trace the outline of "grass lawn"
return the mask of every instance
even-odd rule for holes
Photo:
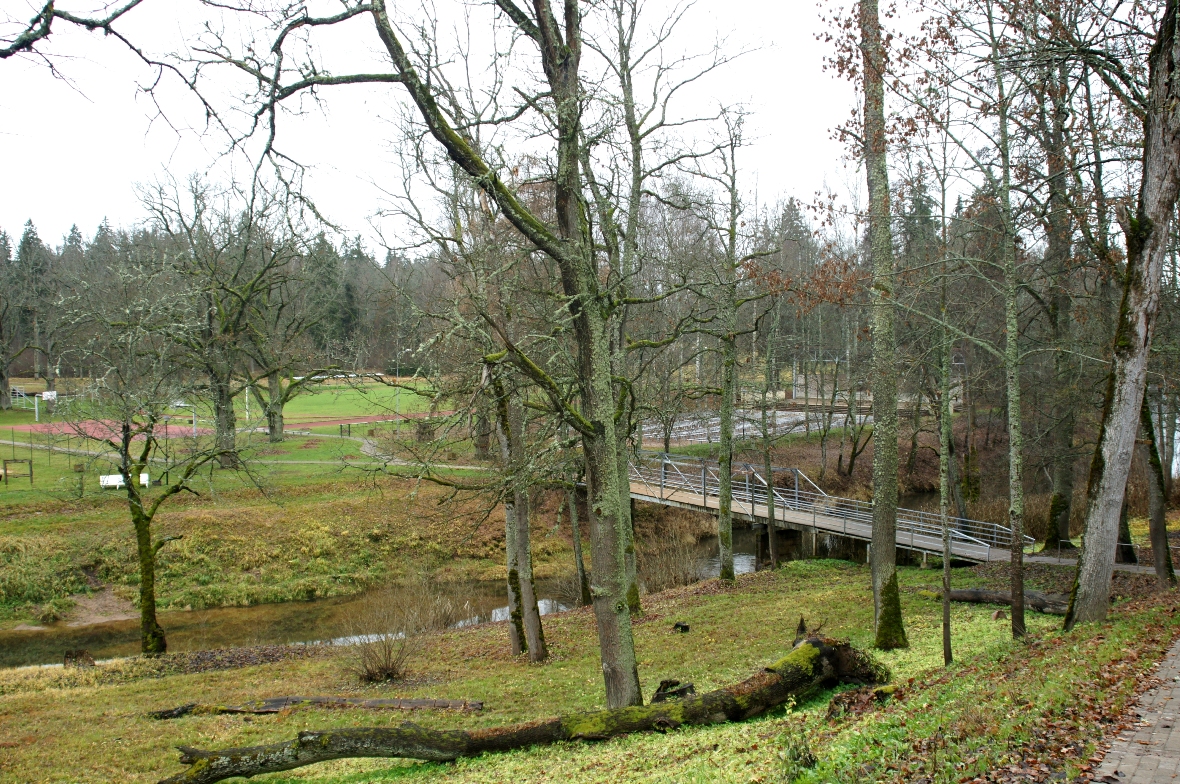
[[[373,383],[358,386],[330,383],[312,387],[292,400],[284,409],[284,417],[287,425],[299,425],[327,419],[344,419],[353,417],[384,416],[393,417],[395,412],[406,414],[429,410],[429,400],[406,390],[400,390]],[[254,419],[264,419],[255,399],[250,401],[250,409]],[[238,402],[238,416],[245,420],[245,403],[243,395]]]
[[[954,607],[955,666],[942,671],[938,603],[922,597],[918,588],[937,581],[937,572],[901,569],[903,604],[911,648],[879,655],[903,687],[901,699],[860,716],[826,720],[827,692],[749,722],[627,737],[593,744],[565,743],[439,765],[385,760],[336,761],[258,780],[348,784],[382,781],[431,782],[755,782],[962,781],[1017,759],[1030,766],[1043,750],[1069,741],[1067,777],[1075,777],[1102,731],[1101,714],[1118,710],[1134,690],[1136,676],[1156,660],[1180,627],[1173,596],[1116,603],[1109,623],[1062,633],[1059,618],[1030,614],[1030,640],[1015,644],[1004,621],[991,620],[992,607],[961,605]],[[285,694],[358,694],[338,655],[225,671],[143,678],[144,664],[131,659],[90,669],[25,669],[0,672],[0,781],[147,782],[178,772],[174,745],[211,747],[243,746],[287,739],[304,729],[398,724],[406,714],[342,709],[303,709],[267,716],[195,716],[164,723],[145,718],[145,712],[195,701],[226,704]],[[732,590],[711,581],[647,598],[635,634],[645,695],[664,677],[693,681],[700,692],[746,677],[788,650],[799,615],[825,623],[824,633],[868,646],[871,606],[867,567],[842,562],[793,562],[776,572],[743,576]],[[367,696],[407,696],[483,700],[486,710],[476,714],[418,712],[411,719],[424,726],[476,728],[602,707],[602,689],[593,616],[587,609],[545,617],[552,659],[537,666],[508,655],[505,625],[490,624],[423,638],[415,653],[412,682],[362,690]],[[956,582],[977,584],[995,575],[959,570]],[[802,767],[795,752],[805,744],[815,754],[815,767]],[[673,621],[690,623],[690,634],[672,633]]]

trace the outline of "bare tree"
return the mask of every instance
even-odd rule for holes
[[[908,646],[903,622],[896,573],[896,525],[898,494],[897,440],[898,436],[898,394],[895,322],[896,271],[894,267],[887,157],[884,86],[887,62],[876,0],[859,0],[859,19],[863,65],[863,152],[868,183],[869,244],[873,267],[872,310],[874,452],[873,463],[873,515],[871,560],[876,646],[884,650]]]
[[[1065,625],[1068,630],[1078,623],[1106,618],[1119,520],[1146,388],[1146,367],[1158,311],[1162,271],[1180,183],[1180,75],[1175,68],[1180,59],[1180,38],[1177,34],[1178,9],[1176,0],[1167,0],[1149,57],[1150,71],[1147,96],[1140,109],[1144,128],[1141,183],[1135,210],[1127,209],[1119,215],[1126,242],[1127,256],[1123,295],[1119,308],[1113,342],[1113,360],[1107,380],[1103,413],[1089,478],[1083,546]]]
[[[197,405],[208,388],[185,372],[178,336],[199,330],[199,314],[159,244],[138,244],[95,279],[78,282],[76,298],[69,303],[73,317],[89,339],[74,350],[71,360],[102,369],[80,386],[58,412],[78,436],[109,451],[99,457],[113,456],[127,501],[139,563],[139,606],[141,621],[141,650],[146,655],[166,652],[166,637],[156,618],[156,564],[161,549],[179,536],[157,537],[152,529],[157,513],[168,500],[181,492],[195,492],[193,481],[199,468],[223,453],[217,442],[197,436],[181,439],[184,448],[167,448],[168,421],[177,401]]]

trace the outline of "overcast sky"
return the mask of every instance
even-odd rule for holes
[[[193,173],[224,172],[225,137],[201,131],[199,115],[178,86],[164,93],[169,120],[194,128],[170,128],[136,86],[147,74],[117,42],[63,27],[48,50],[70,57],[55,61],[65,78],[55,78],[43,64],[31,59],[0,60],[0,227],[16,238],[31,217],[44,240],[56,246],[73,223],[89,238],[105,216],[113,225],[131,227],[144,219],[135,186],[157,180],[167,171],[179,179]],[[822,29],[815,0],[700,0],[679,40],[687,50],[707,48],[717,35],[727,36],[734,48],[757,47],[693,93],[693,103],[743,102],[752,113],[747,132],[749,144],[742,156],[747,187],[764,202],[791,195],[809,200],[826,183],[840,190],[860,175],[846,169],[842,146],[831,140],[831,129],[847,118],[856,99],[849,85],[822,71],[826,46],[814,38]],[[381,203],[379,184],[396,176],[387,144],[391,133],[392,98],[400,87],[345,87],[353,93],[332,99],[330,116],[302,118],[293,141],[303,162],[312,165],[311,194],[328,217],[351,234],[361,234],[374,244],[370,220]],[[128,17],[122,29],[160,51],[185,37],[193,16],[173,15],[186,0],[150,0]],[[32,16],[30,0],[3,0],[11,19]],[[439,10],[458,0],[436,0]]]

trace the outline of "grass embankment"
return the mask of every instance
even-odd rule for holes
[[[1076,762],[1065,770],[1072,777],[1101,734],[1100,712],[1118,711],[1132,693],[1136,681],[1180,627],[1171,598],[1116,603],[1111,623],[1061,633],[1058,618],[1030,615],[1030,641],[1012,643],[1006,622],[991,620],[992,607],[959,605],[953,609],[957,663],[945,674],[941,668],[939,603],[921,597],[918,588],[937,581],[937,572],[903,569],[900,576],[911,649],[880,655],[904,687],[900,700],[858,717],[825,719],[828,692],[748,723],[627,737],[597,744],[561,744],[439,765],[380,760],[339,761],[262,779],[347,784],[376,781],[450,782],[559,781],[568,784],[608,781],[695,782],[960,781],[1018,760],[1035,771],[1038,744]],[[274,742],[311,728],[391,725],[407,719],[404,713],[312,708],[268,716],[194,716],[162,724],[144,717],[147,711],[193,702],[231,704],[282,694],[340,694],[356,690],[339,658],[328,656],[224,671],[159,677],[160,667],[132,660],[85,670],[27,669],[0,673],[0,776],[6,781],[150,782],[179,771],[173,746],[225,747]],[[799,616],[826,621],[825,632],[868,646],[871,606],[867,568],[842,562],[793,562],[777,572],[745,576],[729,591],[711,582],[650,597],[635,633],[645,694],[664,678],[692,680],[700,692],[747,676],[788,649]],[[504,624],[486,625],[423,638],[413,663],[410,683],[363,690],[366,695],[483,700],[482,714],[417,713],[412,720],[425,726],[475,728],[601,707],[602,687],[592,612],[582,610],[545,618],[553,658],[538,666],[508,655]],[[999,571],[956,572],[956,583],[978,585],[999,579]],[[804,742],[818,760],[814,769],[797,765]],[[688,635],[671,632],[673,620],[691,624]]]
[[[440,579],[503,579],[503,517],[499,512],[484,519],[474,503],[441,503],[448,490],[392,476],[368,477],[356,471],[342,471],[338,462],[341,450],[351,454],[358,443],[336,439],[296,438],[283,444],[274,464],[255,466],[265,495],[243,475],[217,469],[206,470],[197,484],[202,496],[179,495],[169,501],[156,518],[155,536],[184,536],[161,550],[156,593],[161,609],[202,608],[243,605],[349,594],[411,574],[430,573]],[[69,612],[70,597],[109,583],[117,594],[132,601],[136,596],[138,573],[125,496],[117,491],[98,491],[94,474],[86,474],[85,494],[78,498],[77,479],[64,456],[33,450],[36,484],[18,479],[0,493],[0,621],[7,626],[28,619],[52,620]],[[550,532],[547,520],[540,520],[534,542],[537,577],[554,577],[572,568],[565,534]],[[325,460],[325,464],[282,464],[282,456],[294,459]]]

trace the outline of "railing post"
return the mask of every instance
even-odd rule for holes
[[[754,510],[753,497],[751,491],[751,468],[749,464],[746,464],[746,478],[745,480],[747,497],[747,501],[749,505],[751,518],[751,522],[753,522]]]
[[[707,508],[707,471],[705,458],[701,458],[702,503],[703,506]]]
[[[664,501],[664,499],[666,468],[666,455],[661,452],[660,477],[660,499]]]
[[[799,469],[795,468],[794,471],[794,502],[796,510],[800,509],[799,494]]]

